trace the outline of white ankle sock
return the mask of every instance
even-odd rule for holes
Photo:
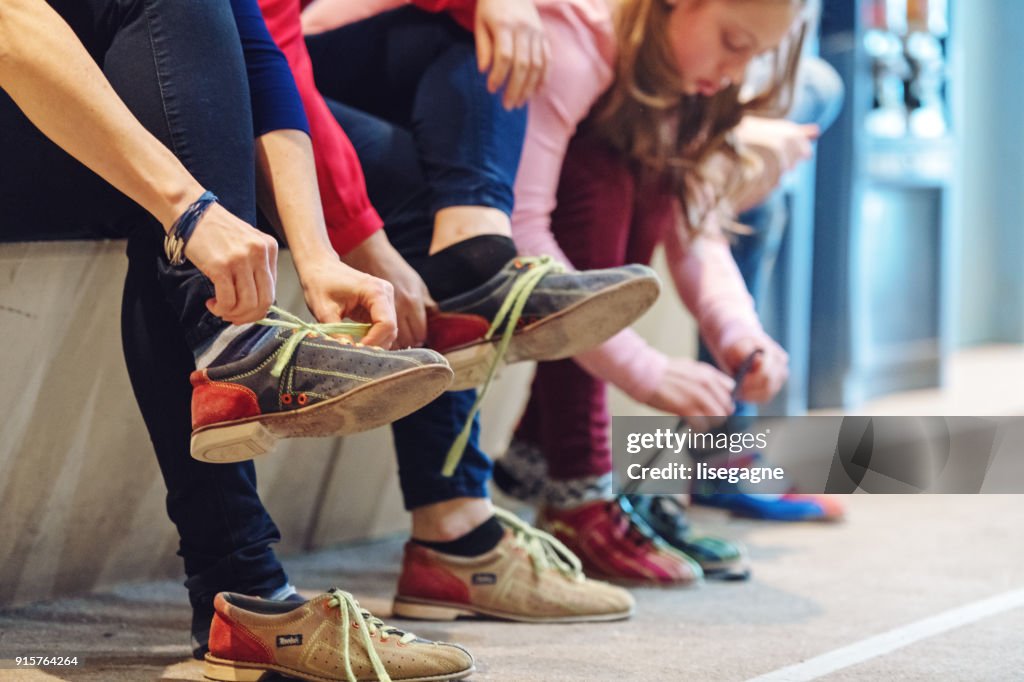
[[[243,334],[252,329],[255,325],[251,323],[242,325],[232,325],[226,328],[217,335],[200,355],[196,357],[196,369],[203,369],[209,366],[226,348],[230,343]]]

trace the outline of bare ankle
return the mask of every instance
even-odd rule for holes
[[[430,542],[447,542],[462,537],[482,524],[494,514],[492,503],[488,498],[458,498],[417,508],[412,511],[412,538]]]
[[[499,209],[479,206],[456,206],[439,210],[435,217],[434,231],[429,253],[431,255],[467,239],[484,235],[497,235],[511,237],[511,226],[509,216]]]

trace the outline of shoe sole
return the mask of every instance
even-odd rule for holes
[[[280,679],[277,675],[283,675],[289,678],[304,680],[308,682],[336,682],[337,678],[329,678],[272,664],[258,664],[230,661],[207,654],[205,658],[204,678],[221,682],[260,682],[264,680]],[[476,672],[475,665],[466,670],[455,673],[422,677],[391,677],[396,682],[443,682],[463,679]]]
[[[618,284],[525,327],[513,335],[504,360],[505,364],[527,361],[547,361],[563,359],[574,356],[602,343],[637,320],[654,304],[660,294],[660,285],[656,277],[642,277]],[[456,375],[448,391],[466,390],[483,384],[495,360],[500,338],[456,349],[444,354]]]
[[[750,566],[746,561],[741,560],[734,562],[720,562],[710,563],[706,565],[701,564],[705,579],[709,581],[730,582],[735,582],[749,580],[752,575],[752,570]]]
[[[605,614],[541,617],[510,613],[488,608],[405,597],[396,597],[393,603],[393,617],[400,618],[433,621],[453,621],[463,617],[470,618],[486,618],[529,623],[571,623],[616,621],[630,618],[635,613],[632,608],[627,611]]]
[[[411,368],[365,384],[333,398],[291,411],[263,415],[201,427],[193,432],[191,442],[192,458],[211,463],[232,463],[250,460],[269,451],[282,438],[343,436],[370,430],[404,417],[431,402],[444,393],[454,373],[447,366],[437,364]]]
[[[660,580],[653,578],[648,579],[642,578],[626,578],[585,569],[585,574],[589,578],[606,582],[624,588],[664,588],[668,589],[691,588],[698,588],[704,585],[707,576],[703,574],[698,577],[675,580]]]

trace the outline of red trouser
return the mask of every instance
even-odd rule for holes
[[[641,180],[635,168],[605,145],[586,136],[577,135],[570,144],[563,166],[557,196],[557,207],[552,216],[552,232],[574,267],[581,270],[620,266],[629,263],[648,263],[657,244],[668,229],[672,229],[675,213],[673,199],[662,183]],[[538,445],[547,456],[549,476],[556,481],[602,475],[611,472],[610,425],[605,382],[592,376],[570,359],[538,364],[529,402],[516,432],[516,438]]]

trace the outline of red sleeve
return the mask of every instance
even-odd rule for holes
[[[383,226],[383,222],[369,201],[361,166],[353,146],[331,113],[315,85],[311,61],[301,31],[299,0],[259,0],[259,5],[271,35],[286,57],[293,74],[309,121],[319,189],[329,238],[338,255],[346,254]]]
[[[473,31],[475,12],[477,0],[412,0],[412,4],[427,11],[434,12],[447,12],[461,25],[469,31]]]

